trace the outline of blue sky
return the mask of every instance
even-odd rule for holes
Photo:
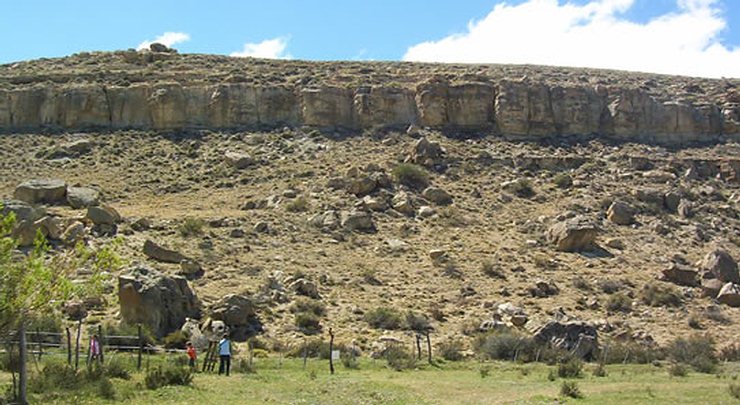
[[[739,77],[740,72],[731,66],[740,56],[740,12],[737,0],[556,0],[343,0],[199,1],[191,0],[167,1],[39,0],[1,0],[0,23],[0,63],[43,57],[62,56],[81,51],[135,48],[168,32],[179,34],[172,45],[183,53],[234,54],[321,60],[367,59],[378,60],[411,60],[456,62],[537,63],[623,68],[634,70],[662,71],[676,69],[675,73]],[[654,58],[664,58],[664,63],[631,65],[620,62],[634,52],[628,50],[647,42],[653,49],[676,48]],[[682,59],[704,59],[705,50],[714,47],[706,61],[707,68],[693,66],[684,73],[678,66]],[[626,56],[614,57],[593,51],[605,47],[617,50],[623,46]],[[654,52],[647,48],[633,59],[649,59]],[[557,46],[546,42],[547,37],[561,39]],[[622,39],[608,37],[607,32],[619,32]],[[599,44],[580,40],[586,37],[599,39]],[[673,36],[682,37],[669,47],[662,44],[674,40]],[[694,53],[680,54],[688,47],[696,48]],[[724,70],[718,71],[717,64],[728,65]],[[671,23],[648,25],[665,20]]]

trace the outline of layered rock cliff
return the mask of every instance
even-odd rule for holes
[[[381,127],[403,127],[411,124],[455,132],[470,132],[528,139],[567,136],[597,136],[619,140],[676,144],[740,138],[740,108],[737,79],[716,80],[644,75],[606,71],[535,67],[426,65],[372,63],[360,69],[357,63],[323,63],[266,61],[196,55],[163,55],[122,52],[80,55],[52,61],[40,69],[43,60],[0,66],[0,127],[4,132],[45,130],[120,129],[130,128],[155,130],[264,128],[288,126],[307,126],[355,131]]]

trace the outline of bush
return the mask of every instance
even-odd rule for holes
[[[103,378],[98,381],[97,387],[97,392],[99,397],[106,399],[111,400],[115,399],[116,395],[115,388],[109,378]]]
[[[452,339],[444,342],[440,344],[438,348],[438,352],[445,360],[452,361],[459,361],[463,359],[463,344],[461,340],[456,339]]]
[[[400,371],[414,368],[416,364],[416,360],[414,356],[409,352],[399,345],[394,345],[386,350],[385,357],[387,361],[390,368],[396,371]]]
[[[558,187],[564,189],[571,187],[573,183],[573,179],[572,178],[569,174],[565,173],[558,173],[553,179],[553,183]]]
[[[607,300],[606,307],[608,311],[615,312],[629,312],[632,310],[631,299],[622,293],[617,293],[609,296]]]
[[[572,381],[564,381],[561,386],[560,393],[562,396],[574,398],[582,398],[583,395],[578,386],[576,382]]]
[[[740,344],[736,343],[732,343],[725,346],[720,349],[718,357],[720,361],[728,362],[735,362],[740,361]]]
[[[295,315],[295,324],[303,333],[308,334],[315,334],[320,332],[321,330],[320,318],[311,312],[302,312]]]
[[[740,384],[736,384],[732,383],[728,386],[728,390],[730,394],[730,395],[736,399],[740,400]]]
[[[429,183],[429,177],[425,170],[419,166],[407,163],[397,165],[392,171],[392,174],[398,182],[412,188],[420,189],[426,187]]]
[[[342,363],[345,368],[350,369],[359,369],[359,362],[356,355],[350,351],[342,351],[340,358]]]
[[[252,364],[246,359],[241,358],[234,361],[233,366],[233,370],[238,373],[247,374],[254,374],[257,372],[255,367],[253,363]]]
[[[481,378],[486,378],[490,375],[491,367],[488,365],[484,365],[480,367],[479,371]]]
[[[117,378],[127,380],[131,378],[130,370],[123,362],[116,358],[107,361],[104,367],[104,372],[107,377],[112,378]]]
[[[201,219],[188,217],[184,221],[179,227],[178,230],[182,237],[187,237],[199,235],[203,233],[203,229],[205,222]]]
[[[6,353],[0,357],[0,370],[7,372],[19,372],[20,361],[18,352],[15,350],[15,346],[10,346],[6,346]]]
[[[44,366],[38,374],[32,375],[29,382],[29,388],[32,392],[41,393],[49,391],[66,390],[76,389],[81,384],[81,379],[78,373],[71,367],[65,364],[55,363],[49,363]]]
[[[562,378],[577,378],[581,377],[582,373],[583,363],[579,358],[571,356],[558,364],[558,376]]]
[[[330,358],[329,343],[319,338],[315,338],[306,340],[300,344],[292,347],[287,351],[286,356],[288,357],[299,358],[303,357],[305,352],[308,357],[326,360]],[[346,351],[346,347],[342,344],[335,344],[333,348],[335,350],[339,350],[342,352]]]
[[[532,338],[512,331],[504,331],[500,332],[494,332],[478,337],[474,343],[474,351],[481,357],[485,359],[496,360],[513,360],[517,359],[525,362],[534,360],[536,351],[536,344]]]
[[[318,317],[320,317],[324,315],[326,311],[325,305],[320,301],[312,299],[305,297],[298,297],[295,301],[290,307],[290,311],[295,314],[300,313],[311,313]]]
[[[606,377],[608,374],[605,367],[604,363],[601,362],[597,364],[592,373],[593,377]]]
[[[494,278],[505,280],[506,277],[501,268],[493,263],[489,261],[484,261],[482,265],[482,273],[489,277]]]
[[[400,329],[403,323],[401,315],[394,309],[386,307],[379,307],[375,309],[367,312],[364,316],[364,320],[373,327],[377,329],[393,330]]]
[[[160,388],[169,385],[179,385],[186,386],[191,384],[193,377],[192,370],[188,367],[181,367],[169,364],[157,367],[149,370],[146,374],[144,382],[146,387],[151,390]]]
[[[717,364],[717,359],[715,353],[715,343],[711,337],[698,335],[695,335],[688,338],[678,338],[671,342],[667,348],[668,355],[674,362],[687,364],[693,367],[696,371],[704,373],[710,373],[714,372]]]
[[[305,212],[309,210],[310,206],[309,202],[307,198],[303,196],[297,198],[286,204],[285,208],[289,212],[295,212],[293,213],[301,212]]]
[[[163,338],[163,343],[165,348],[172,349],[185,349],[186,343],[189,339],[182,330],[176,330]]]
[[[425,315],[419,314],[409,311],[406,315],[406,327],[410,330],[414,331],[418,333],[423,333],[429,330],[431,326],[428,319]]]
[[[591,286],[588,281],[584,278],[580,276],[577,276],[572,279],[572,285],[576,288],[580,290],[586,291],[590,291],[592,289]]]
[[[673,363],[668,369],[669,376],[670,375],[676,377],[683,377],[687,376],[688,372],[687,368],[684,364],[680,363]]]
[[[632,363],[635,364],[649,364],[656,360],[660,360],[665,358],[665,354],[660,348],[632,342],[630,343],[617,343],[613,342],[602,347],[601,352],[598,357],[606,364]]]
[[[531,181],[527,179],[519,179],[508,184],[507,188],[512,192],[519,197],[524,198],[528,198],[532,197],[536,194],[532,185]]]
[[[641,291],[640,296],[644,303],[651,306],[680,306],[683,300],[682,300],[680,292],[674,287],[669,285],[660,285],[656,283],[652,283],[645,285]]]

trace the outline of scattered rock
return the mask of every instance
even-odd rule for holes
[[[625,248],[624,242],[620,239],[616,238],[610,238],[612,239],[608,239],[605,243],[606,246],[611,248],[620,250],[624,250]]]
[[[178,276],[169,277],[155,270],[137,265],[118,278],[118,295],[122,320],[129,324],[141,323],[147,325],[154,334],[160,338],[180,328],[187,317],[196,318],[200,317],[200,303],[185,278]]]
[[[261,233],[268,233],[269,231],[269,224],[264,221],[260,221],[256,223],[255,224],[253,228],[254,232]]]
[[[676,263],[672,263],[669,267],[661,271],[663,279],[672,283],[684,286],[695,287],[700,285],[699,280],[699,275],[698,271],[688,266]]]
[[[158,261],[163,262],[179,264],[187,258],[179,252],[165,248],[148,239],[144,242],[143,252],[146,256]]]
[[[190,279],[196,277],[202,276],[203,272],[201,265],[197,261],[190,259],[184,259],[180,261],[180,273],[186,277]]]
[[[388,209],[388,204],[385,198],[374,197],[370,196],[365,196],[362,200],[362,205],[367,209],[373,211],[380,212],[384,211]]]
[[[556,223],[548,230],[547,235],[548,241],[556,245],[557,250],[569,252],[575,252],[587,249],[594,244],[598,231],[597,226],[588,218],[584,216],[578,216]]]
[[[438,205],[448,205],[452,203],[452,197],[443,189],[431,186],[427,188],[422,192],[422,196],[428,200]]]
[[[151,52],[160,53],[169,53],[174,52],[174,49],[170,48],[165,45],[161,43],[160,43],[155,42],[150,44],[149,49]]]
[[[391,205],[393,209],[403,214],[410,216],[414,214],[415,210],[410,197],[405,191],[400,191],[394,195],[391,202]]]
[[[34,222],[41,218],[45,215],[45,210],[40,207],[35,207],[24,201],[18,200],[3,200],[0,204],[2,207],[2,215],[7,215],[11,212],[15,214],[16,221],[27,221]]]
[[[71,224],[65,229],[60,238],[66,246],[74,246],[78,242],[84,240],[86,233],[86,229],[83,223],[78,221]]]
[[[352,194],[359,196],[366,195],[372,193],[376,189],[377,185],[376,181],[368,176],[360,176],[353,178],[347,179],[347,191]]]
[[[542,298],[551,296],[559,294],[559,288],[552,282],[537,280],[534,286],[527,288],[527,292],[533,297]]]
[[[131,227],[134,231],[141,232],[150,229],[152,225],[151,221],[147,218],[139,218],[137,219],[131,223]]]
[[[683,218],[691,218],[693,215],[693,205],[690,201],[683,199],[682,199],[677,207],[677,211],[676,211],[679,216]]]
[[[719,303],[727,305],[731,307],[740,307],[740,285],[734,283],[728,282],[722,288],[719,292],[717,296],[717,300]]]
[[[17,186],[14,192],[14,198],[32,204],[46,203],[51,204],[64,202],[67,192],[67,185],[63,180],[55,179],[37,179],[27,181]]]
[[[212,319],[222,321],[228,327],[230,337],[236,341],[244,341],[248,338],[262,331],[262,325],[257,317],[256,306],[252,299],[243,295],[230,294],[225,296],[211,306],[209,312]]]
[[[250,155],[245,153],[235,152],[231,151],[227,151],[224,155],[224,159],[227,164],[237,169],[243,169],[255,163]]]
[[[339,227],[340,221],[339,214],[334,210],[328,210],[323,213],[312,216],[308,221],[310,225],[320,228],[329,230],[333,230]]]
[[[612,222],[619,225],[628,225],[634,222],[634,216],[635,210],[629,205],[623,202],[619,201],[615,201],[610,206],[607,211],[607,218]]]
[[[716,249],[706,254],[699,266],[706,271],[711,278],[715,278],[725,283],[740,283],[740,276],[737,263],[726,250]]]
[[[447,257],[447,253],[446,250],[442,249],[433,249],[429,251],[429,256],[433,261],[437,261],[442,260],[442,259]]]
[[[347,213],[343,213],[342,217],[341,226],[349,231],[376,232],[376,227],[371,214],[367,212],[354,210]]]
[[[87,316],[87,311],[86,307],[82,301],[76,300],[65,302],[63,309],[63,312],[67,317],[68,320],[73,321],[79,321],[83,319]]]
[[[320,299],[321,297],[319,293],[318,288],[316,284],[310,281],[306,280],[302,278],[298,278],[298,279],[290,281],[287,288],[297,294],[307,296],[314,299]]]
[[[418,216],[422,218],[428,218],[433,216],[436,214],[436,210],[433,208],[429,206],[423,206],[421,207],[420,207],[417,213]]]
[[[100,206],[89,206],[87,210],[86,218],[96,225],[114,225],[121,221],[121,217],[119,213],[112,207],[107,205],[102,205]]]
[[[720,291],[724,285],[724,283],[716,278],[710,279],[701,279],[701,288],[703,297],[716,298]]]
[[[100,193],[96,190],[84,187],[67,187],[67,201],[70,206],[75,209],[87,208],[92,206],[96,206],[100,204]]]
[[[423,166],[429,167],[444,164],[444,156],[446,152],[440,144],[436,142],[432,142],[423,137],[414,144],[411,151],[406,160]]]

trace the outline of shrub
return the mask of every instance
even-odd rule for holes
[[[610,295],[607,301],[606,306],[607,310],[614,312],[630,312],[632,308],[630,298],[625,295],[621,293],[615,293],[617,294]]]
[[[115,388],[109,378],[103,378],[98,381],[97,387],[97,392],[98,396],[105,399],[112,400],[116,398],[116,393]]]
[[[416,364],[416,360],[414,356],[409,352],[399,345],[395,345],[386,349],[385,357],[387,361],[390,368],[396,371],[400,371],[414,368]]]
[[[485,378],[489,376],[490,375],[491,367],[488,365],[484,365],[480,367],[479,371],[481,378]]]
[[[574,398],[582,398],[583,394],[575,381],[564,381],[561,386],[560,393],[562,396]]]
[[[587,280],[580,276],[577,276],[572,279],[572,285],[576,288],[580,290],[589,291],[591,290],[591,286],[588,282]]]
[[[407,163],[397,165],[392,171],[392,174],[398,182],[412,188],[420,189],[426,187],[429,183],[429,177],[425,170],[419,166]]]
[[[187,346],[185,345],[188,340],[188,338],[182,330],[176,330],[163,338],[163,343],[165,348],[172,349],[183,349]]]
[[[644,303],[651,306],[680,306],[683,300],[682,300],[680,292],[674,287],[669,285],[660,285],[656,283],[652,283],[645,285],[641,291],[640,296]]]
[[[440,344],[438,348],[438,352],[445,360],[452,361],[459,361],[463,359],[463,344],[461,340],[457,339],[450,339]]]
[[[484,261],[481,269],[484,274],[489,277],[494,278],[505,280],[506,277],[501,268],[493,263],[489,261]]]
[[[379,307],[375,309],[367,312],[364,316],[364,320],[373,327],[377,329],[394,330],[399,329],[402,325],[402,319],[400,314],[394,309],[386,307]]]
[[[149,370],[146,374],[144,382],[146,387],[151,390],[160,388],[169,385],[179,385],[186,386],[191,384],[193,377],[192,370],[188,367],[181,367],[169,364],[157,367]]]
[[[41,371],[30,378],[29,387],[32,392],[41,393],[49,391],[76,389],[80,384],[80,375],[72,368],[65,364],[55,363],[49,363],[44,366]]]
[[[302,343],[292,347],[287,351],[286,356],[289,357],[299,358],[303,357],[305,353],[308,357],[326,360],[330,358],[329,343],[319,338],[304,340]],[[335,344],[333,350],[339,350],[342,352],[346,351],[346,347],[342,344]]]
[[[502,331],[487,334],[479,337],[474,343],[474,350],[480,357],[493,360],[513,360],[518,359],[524,361],[533,361],[535,356],[536,348],[536,344],[532,338],[512,331]]]
[[[340,358],[342,363],[345,368],[350,369],[359,369],[359,362],[356,355],[351,351],[345,351],[347,352],[342,352]]]
[[[290,307],[290,311],[293,313],[311,313],[318,317],[322,316],[326,313],[326,308],[324,304],[320,301],[312,299],[305,297],[298,297]]]
[[[527,179],[519,179],[508,184],[507,188],[512,192],[519,197],[524,198],[528,198],[532,197],[536,194],[532,185],[531,181]]]
[[[295,314],[295,324],[303,333],[308,334],[315,334],[321,331],[320,318],[312,312],[303,312]]]
[[[593,377],[606,377],[608,374],[605,367],[604,363],[600,362],[599,362],[592,372]]]
[[[660,360],[665,358],[665,353],[659,348],[655,346],[650,346],[633,342],[627,343],[613,343],[603,346],[599,355],[601,361],[607,364],[632,363],[635,364],[648,364],[656,360]]]
[[[673,363],[668,369],[669,376],[670,375],[676,377],[683,377],[687,376],[688,372],[687,368],[684,364],[680,363]]]
[[[179,233],[183,237],[187,237],[199,235],[203,233],[203,229],[205,222],[201,219],[188,217],[184,221],[178,228]]]
[[[678,338],[671,342],[667,348],[668,355],[674,362],[687,364],[693,367],[696,371],[704,373],[713,373],[716,367],[717,361],[715,353],[715,343],[711,337],[698,335],[695,335],[688,338]]]
[[[562,378],[577,378],[581,377],[582,373],[583,363],[579,358],[571,356],[571,357],[565,359],[558,364],[558,376]]]
[[[721,348],[718,356],[719,360],[727,362],[727,361],[734,362],[740,361],[740,344],[736,343],[731,343]]]
[[[608,294],[612,294],[619,291],[623,289],[624,287],[623,283],[617,280],[605,279],[607,280],[599,280],[598,286],[604,293]]]
[[[7,372],[19,372],[20,361],[18,351],[14,350],[15,346],[6,346],[6,351],[5,355],[0,356],[0,370]]]
[[[740,384],[736,384],[732,383],[728,386],[728,390],[730,394],[730,395],[736,399],[740,400]]]
[[[239,358],[234,362],[233,367],[234,371],[238,373],[247,374],[254,374],[257,372],[255,367],[253,363],[251,364],[247,359]]]
[[[286,204],[285,208],[289,212],[305,212],[309,210],[310,206],[309,200],[306,197],[302,196],[297,198]]]
[[[414,331],[418,333],[423,333],[429,330],[431,326],[428,319],[425,315],[419,314],[409,311],[406,315],[406,327],[410,330]]]
[[[104,371],[106,376],[110,378],[118,378],[122,379],[127,380],[131,378],[130,370],[123,362],[116,358],[108,360],[104,367]]]
[[[558,173],[553,179],[553,183],[558,187],[562,189],[568,188],[572,186],[573,182],[572,178],[569,174],[565,173]]]

